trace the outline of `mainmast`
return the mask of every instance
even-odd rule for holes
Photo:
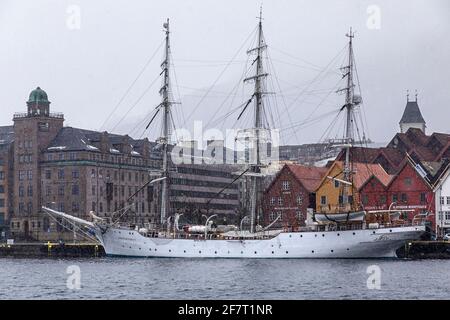
[[[267,47],[264,40],[262,28],[262,7],[260,11],[258,29],[258,40],[257,47],[251,49],[246,52],[249,54],[256,54],[256,57],[252,64],[256,63],[256,73],[254,76],[244,79],[244,82],[255,80],[254,92],[250,100],[254,98],[254,132],[256,136],[255,151],[256,156],[255,163],[251,164],[251,171],[253,174],[251,176],[251,219],[250,232],[254,232],[256,219],[258,214],[261,195],[261,186],[260,176],[261,170],[260,147],[260,131],[263,127],[262,114],[263,116],[263,102],[262,97],[265,92],[261,91],[265,88],[264,81],[268,74],[263,72],[262,53]]]
[[[163,147],[163,158],[162,177],[166,178],[162,180],[161,205],[161,212],[160,223],[163,224],[168,214],[169,201],[168,200],[168,181],[169,177],[168,162],[168,145],[170,138],[170,111],[171,103],[169,100],[170,78],[169,65],[170,67],[170,44],[169,37],[170,33],[169,28],[169,19],[163,24],[165,34],[165,54],[164,60],[161,65],[163,77],[163,84],[159,92],[162,98],[162,101],[159,107],[162,108],[163,113],[162,122],[162,135],[159,140]]]
[[[346,113],[345,142],[345,153],[344,176],[344,180],[351,182],[353,185],[352,176],[351,178],[352,170],[350,160],[350,156],[351,148],[354,142],[353,122],[354,116],[354,94],[353,71],[353,52],[352,41],[355,35],[350,27],[350,31],[345,36],[349,38],[348,61],[348,65],[343,68],[345,72],[343,76],[347,78],[347,86],[343,89],[346,93],[345,101],[345,105],[342,107],[346,109]],[[348,185],[344,183],[343,205],[349,204],[348,197],[349,196],[348,189]]]

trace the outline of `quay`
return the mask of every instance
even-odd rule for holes
[[[412,241],[405,243],[404,247],[400,248],[397,252],[398,258],[411,259],[450,259],[450,241]]]
[[[81,258],[79,257],[88,258],[105,257],[105,252],[102,246],[96,243],[68,243],[48,242],[46,243],[20,243],[8,244],[4,243],[0,244],[0,257],[35,258]]]

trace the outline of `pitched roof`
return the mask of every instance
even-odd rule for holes
[[[292,172],[298,181],[310,192],[314,192],[319,185],[323,177],[328,170],[328,168],[324,167],[320,167],[308,166],[293,164],[286,164],[285,166]]]
[[[388,174],[382,167],[382,166],[378,164],[362,163],[352,163],[353,175],[353,183],[355,188],[359,189],[363,186],[365,182],[373,176],[375,176],[382,184],[387,185],[391,180],[393,176]],[[342,169],[343,167],[343,162],[339,161],[335,164]]]
[[[100,132],[70,127],[63,127],[58,133],[55,138],[51,141],[47,147],[47,151],[99,151],[99,145],[103,132]],[[114,147],[114,146],[123,142],[127,139],[128,143],[133,146],[132,151],[138,152],[135,155],[141,154],[143,146],[143,139],[137,140],[125,135],[121,135],[106,133],[108,141],[108,146],[111,151],[118,154],[121,152]],[[155,143],[150,142],[150,149]],[[154,157],[156,152],[151,152]]]
[[[350,150],[350,158],[353,162],[364,163],[370,163],[374,161],[379,154],[381,148],[359,147],[352,147]],[[343,149],[336,158],[336,160],[343,161],[345,158],[345,149]]]
[[[400,121],[400,123],[425,123],[425,121],[420,111],[417,101],[408,101],[405,108],[404,112]]]

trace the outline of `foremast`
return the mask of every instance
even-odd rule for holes
[[[169,170],[168,147],[170,136],[170,130],[171,108],[172,103],[169,99],[170,85],[170,41],[169,18],[163,25],[165,34],[165,44],[164,59],[161,65],[163,78],[163,83],[159,92],[162,98],[162,101],[158,108],[163,111],[161,136],[158,141],[162,144],[163,157],[162,170],[162,177],[166,179],[162,179],[161,202],[161,212],[160,221],[161,225],[165,222],[169,209]]]
[[[259,17],[257,46],[247,51],[247,54],[256,54],[256,57],[252,64],[256,64],[256,72],[254,76],[244,79],[244,82],[254,81],[254,91],[249,101],[254,100],[254,112],[255,156],[254,163],[250,163],[251,195],[251,213],[250,232],[255,232],[255,223],[261,203],[261,166],[262,168],[260,153],[260,132],[263,127],[263,123],[262,119],[264,106],[263,103],[263,99],[265,84],[264,82],[268,74],[264,72],[263,68],[262,53],[267,47],[264,39],[262,27],[262,9],[261,7]]]

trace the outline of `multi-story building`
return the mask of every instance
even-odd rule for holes
[[[307,209],[315,209],[315,191],[328,169],[325,167],[316,167],[290,164],[286,164],[275,177],[266,190],[264,194],[264,224],[267,226],[276,219],[274,226],[278,227],[282,226],[295,228],[304,226],[307,215]]]
[[[12,199],[11,195],[12,191],[12,187],[11,178],[13,161],[12,163],[13,137],[13,126],[4,126],[0,128],[0,239],[4,238],[9,227],[8,221],[12,206],[11,203]]]
[[[63,223],[48,216],[40,208],[46,206],[86,219],[91,219],[90,211],[103,218],[153,226],[160,221],[160,183],[146,184],[151,180],[159,176],[161,172],[161,149],[146,138],[137,140],[127,136],[63,126],[64,122],[63,113],[50,113],[50,102],[46,93],[39,87],[32,91],[27,102],[27,112],[14,114],[14,126],[0,127],[0,225],[8,225],[11,237],[26,239],[72,239],[73,233],[67,231]],[[233,165],[217,165],[193,164],[193,165],[171,165],[169,215],[181,211],[187,218],[191,212],[197,217],[206,214],[215,214],[224,215],[235,214],[239,211],[238,187],[232,183],[236,169]]]

